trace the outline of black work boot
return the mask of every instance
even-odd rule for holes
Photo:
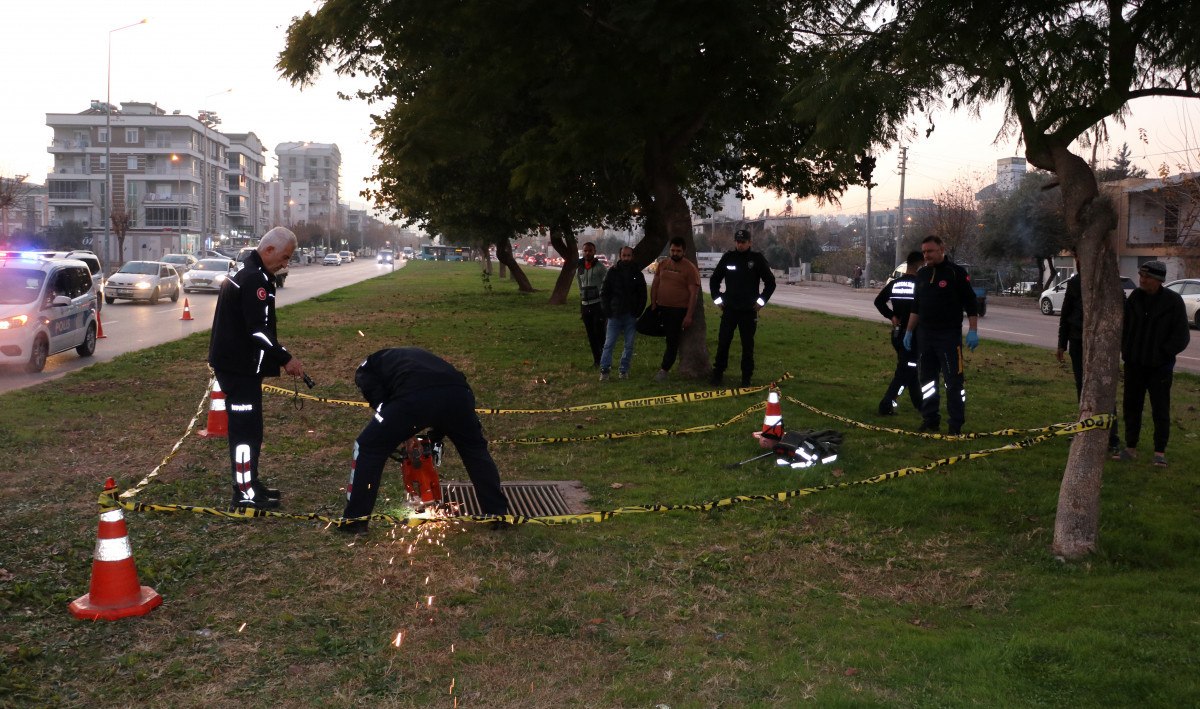
[[[239,489],[235,489],[232,496],[231,506],[235,511],[240,508],[250,508],[267,510],[280,508],[280,497],[270,497],[267,487],[255,482],[252,487],[253,495],[248,495]]]

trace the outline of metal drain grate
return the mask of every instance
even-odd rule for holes
[[[527,482],[505,482],[500,485],[509,502],[509,513],[513,514],[534,517],[573,514],[586,511],[581,505],[587,494],[578,481],[531,481]],[[442,482],[442,500],[447,503],[458,503],[461,514],[478,515],[482,513],[473,485],[468,482]]]

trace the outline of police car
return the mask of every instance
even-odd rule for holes
[[[89,266],[81,261],[10,252],[0,252],[0,363],[23,364],[27,372],[41,372],[49,356],[73,348],[83,357],[90,357],[95,351],[97,332],[96,298]]]

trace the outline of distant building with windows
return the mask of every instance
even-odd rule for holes
[[[255,240],[265,234],[272,225],[270,218],[267,184],[264,176],[266,165],[266,149],[259,138],[252,132],[226,134],[230,141],[225,176],[227,190],[225,210],[231,236]]]
[[[88,232],[89,246],[106,261],[153,260],[172,252],[192,252],[217,245],[235,229],[260,235],[265,224],[259,218],[264,209],[261,145],[252,133],[241,134],[232,158],[229,151],[236,142],[213,127],[221,122],[213,112],[201,111],[196,117],[176,111],[168,112],[151,103],[123,102],[119,108],[94,100],[87,110],[77,113],[46,113],[46,124],[53,132],[48,151],[53,157],[53,168],[46,181],[50,227],[76,222]],[[108,244],[103,243],[106,217],[106,155],[112,160],[108,170],[114,210],[124,209],[130,217],[123,253],[117,254],[118,240],[109,223]]]
[[[280,223],[284,225],[295,225],[303,222],[321,224],[331,231],[343,226],[343,218],[339,208],[341,155],[337,144],[306,142],[285,142],[277,145],[274,152],[278,161],[278,179],[283,185],[282,190],[287,193],[292,216],[304,218]],[[305,183],[303,199],[304,210],[295,209],[301,198],[298,190],[291,187],[294,183]]]

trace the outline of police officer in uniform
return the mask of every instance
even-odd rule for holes
[[[384,349],[369,355],[356,371],[355,383],[375,412],[355,441],[351,476],[343,518],[351,519],[370,515],[375,505],[383,469],[387,459],[400,445],[424,429],[431,428],[431,438],[449,437],[458,452],[469,475],[484,515],[504,515],[508,514],[508,502],[501,488],[498,469],[489,452],[480,421],[475,411],[475,399],[464,375],[446,361],[423,349],[412,347]],[[340,531],[360,534],[367,532],[367,521],[361,520],[336,527]]]
[[[896,365],[893,377],[878,407],[878,414],[885,416],[895,415],[898,404],[897,400],[907,389],[915,410],[921,411],[921,404],[917,362],[914,354],[905,349],[903,342],[912,308],[916,282],[915,275],[923,263],[923,255],[918,251],[913,251],[907,256],[905,273],[886,285],[875,298],[874,305],[884,318],[892,323],[891,342],[896,354]]]
[[[276,286],[275,273],[287,264],[297,244],[296,235],[286,228],[276,227],[263,236],[255,251],[249,253],[241,270],[223,283],[218,296],[210,339],[208,362],[226,399],[228,415],[228,438],[233,484],[233,506],[272,509],[280,506],[279,490],[267,488],[259,480],[259,456],[263,438],[262,397],[262,378],[279,376],[281,369],[294,376],[304,376],[304,365],[280,344],[277,337],[275,308]]]
[[[945,384],[950,435],[959,435],[965,420],[965,393],[962,350],[962,319],[965,311],[969,322],[966,344],[972,352],[979,345],[977,301],[967,271],[945,258],[944,244],[938,236],[930,235],[923,240],[921,249],[926,265],[917,271],[913,308],[903,340],[906,350],[912,351],[915,331],[918,350],[922,403],[922,432],[938,432],[940,425],[938,378],[940,372]]]
[[[742,353],[741,357],[742,387],[749,386],[754,369],[754,342],[759,310],[766,305],[776,286],[774,277],[763,254],[750,250],[750,232],[744,228],[735,232],[735,250],[727,251],[719,261],[710,278],[710,293],[714,303],[721,311],[717,353],[709,384],[720,386],[728,362],[729,351],[735,329],[740,335]]]

